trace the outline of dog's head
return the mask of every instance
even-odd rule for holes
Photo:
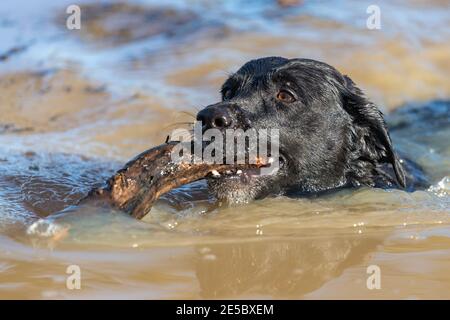
[[[296,191],[306,193],[323,191],[344,186],[375,185],[380,177],[379,168],[384,164],[390,164],[394,170],[397,182],[400,186],[405,187],[405,180],[402,167],[394,151],[382,114],[374,104],[369,101],[351,79],[325,63],[306,59],[287,59],[279,57],[270,57],[249,61],[226,80],[221,89],[222,101],[206,107],[198,113],[197,120],[202,121],[204,128],[227,129],[279,129],[279,139],[280,170],[272,175],[262,175],[240,174],[224,175],[217,179],[209,179],[209,185],[219,198],[233,202],[243,202],[273,194]]]

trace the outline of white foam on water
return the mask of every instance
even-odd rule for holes
[[[26,231],[27,234],[37,236],[44,237],[48,238],[53,237],[61,233],[65,229],[63,226],[56,223],[47,219],[39,219],[28,227]]]
[[[432,192],[438,196],[441,197],[449,196],[450,194],[450,177],[448,176],[446,176],[437,183],[429,187],[427,191]]]

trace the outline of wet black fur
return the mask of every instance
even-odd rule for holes
[[[221,90],[223,98],[221,102],[209,106],[199,112],[198,119],[203,120],[219,115],[225,117],[227,123],[219,123],[219,129],[232,128],[278,128],[280,132],[280,155],[286,163],[275,176],[263,177],[245,185],[239,186],[224,179],[210,181],[211,188],[221,198],[245,197],[249,199],[260,198],[270,194],[293,193],[315,193],[345,187],[367,186],[376,187],[407,187],[404,171],[392,144],[386,124],[380,111],[363,93],[351,79],[325,63],[308,59],[287,59],[279,57],[268,57],[250,61],[243,66],[224,83]],[[295,97],[296,101],[289,103],[280,102],[276,96],[280,89],[289,90]],[[206,123],[206,127],[218,127],[213,123]]]

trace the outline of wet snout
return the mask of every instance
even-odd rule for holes
[[[206,107],[197,114],[197,121],[202,121],[203,131],[214,128],[216,129],[223,130],[230,128],[234,128],[239,127],[237,120],[237,106],[227,103],[220,102]]]

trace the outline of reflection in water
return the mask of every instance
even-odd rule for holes
[[[0,93],[2,100],[0,107],[0,297],[19,298],[303,298],[408,298],[449,297],[450,280],[446,272],[450,266],[449,127],[449,46],[447,2],[382,1],[382,30],[366,30],[366,3],[362,1],[300,1],[297,6],[279,7],[276,0],[262,2],[234,0],[212,4],[202,1],[168,1],[164,7],[154,0],[133,1],[110,5],[88,0],[83,1],[84,27],[78,32],[65,29],[65,5],[72,1],[17,1],[0,3]],[[142,223],[117,212],[91,207],[70,207],[95,184],[101,182],[132,156],[164,140],[168,132],[193,120],[198,109],[219,99],[218,88],[227,75],[249,59],[271,55],[320,59],[350,75],[383,110],[393,110],[405,102],[407,106],[387,115],[396,149],[425,169],[431,188],[415,192],[373,189],[346,190],[316,198],[270,198],[243,206],[227,207],[215,206],[202,181],[174,190],[160,200]],[[370,263],[379,265],[383,274],[382,291],[370,292],[365,288],[366,268]],[[82,291],[70,291],[65,288],[66,266],[76,264],[82,268]],[[420,101],[441,98],[425,103]]]
[[[381,243],[382,235],[375,237],[368,236],[363,238],[356,236],[349,237],[327,236],[315,239],[265,240],[250,242],[210,245],[197,247],[198,253],[195,262],[195,269],[200,288],[200,295],[205,298],[253,297],[300,298],[305,294],[319,288],[329,280],[339,276],[346,268],[362,263],[369,253],[375,249],[376,245]]]

